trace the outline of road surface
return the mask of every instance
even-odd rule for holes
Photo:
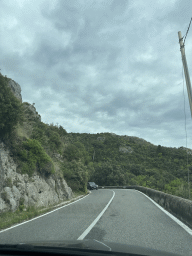
[[[79,200],[54,211],[9,229],[0,232],[0,243],[17,243],[33,241],[65,240],[90,239],[95,239],[99,241],[107,241],[139,246],[176,253],[187,256],[192,254],[192,230],[187,231],[171,218],[142,193],[135,190],[117,189],[111,190],[107,189],[94,190],[87,196]]]

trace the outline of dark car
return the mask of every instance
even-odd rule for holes
[[[97,185],[93,182],[88,182],[87,188],[90,190],[94,190],[94,189],[98,190],[98,185]]]

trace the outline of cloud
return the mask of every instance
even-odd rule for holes
[[[94,133],[107,131],[122,135],[124,134],[141,137],[157,145],[161,144],[167,146],[185,146],[184,113],[181,54],[179,48],[177,32],[181,29],[183,36],[187,30],[191,15],[192,6],[190,0],[184,2],[179,0],[154,2],[150,0],[142,1],[113,0],[65,1],[57,0],[53,1],[41,0],[31,2],[18,0],[16,1],[2,0],[0,9],[1,35],[0,50],[2,54],[0,66],[2,73],[13,79],[21,85],[23,101],[34,103],[44,122],[49,123],[59,123],[69,132],[81,132]],[[191,73],[192,62],[190,56],[192,52],[192,47],[190,43],[192,35],[190,29],[186,42],[186,50],[189,72]],[[187,127],[190,127],[190,114],[187,95],[185,90],[185,100],[187,123]]]

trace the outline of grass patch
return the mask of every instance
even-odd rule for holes
[[[25,211],[20,211],[18,208],[18,210],[14,212],[8,211],[10,212],[1,213],[0,216],[0,229],[4,229],[9,227],[15,224],[17,224],[23,222],[24,220],[28,220],[34,217],[38,216],[38,211],[34,207],[30,207]]]
[[[79,196],[89,194],[81,191],[76,191],[74,192],[73,193],[74,197],[78,197]]]
[[[29,139],[29,135],[28,135],[27,131],[23,125],[22,127],[19,123],[16,128],[16,132],[17,136],[19,136],[22,140],[24,138],[25,139]]]
[[[0,216],[0,230],[11,227],[12,226],[15,224],[18,224],[36,217],[41,215],[52,210],[53,208],[54,207],[46,208],[40,208],[36,209],[35,207],[31,207],[26,210],[27,211],[22,211],[18,209],[17,211],[13,212],[10,211],[5,213],[1,213]]]

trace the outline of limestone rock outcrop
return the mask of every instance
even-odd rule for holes
[[[120,146],[119,148],[119,152],[126,153],[132,153],[133,151],[131,147],[129,146]]]
[[[22,103],[21,89],[20,85],[13,80],[11,79],[9,79],[8,85],[11,89],[16,98],[19,99]]]
[[[27,102],[24,102],[23,105],[25,112],[28,112],[29,120],[34,120],[36,118],[40,121],[41,121],[41,117],[36,110],[35,106]],[[21,102],[22,102],[21,87],[20,85],[13,80],[9,78],[8,85],[16,98]]]
[[[27,117],[28,121],[32,121],[36,119],[39,119],[37,120],[41,121],[41,117],[36,110],[35,106],[29,103],[25,102],[23,104],[24,110],[27,115]]]
[[[30,177],[26,174],[21,174],[16,172],[17,167],[13,159],[10,155],[9,149],[5,147],[4,143],[2,141],[0,144],[0,212],[10,211],[8,210],[14,211],[18,209],[21,204],[26,208],[30,206],[41,207],[45,207],[56,204],[62,201],[73,198],[73,194],[71,188],[69,187],[64,179],[55,175],[52,175],[46,178],[39,175],[37,173]]]

